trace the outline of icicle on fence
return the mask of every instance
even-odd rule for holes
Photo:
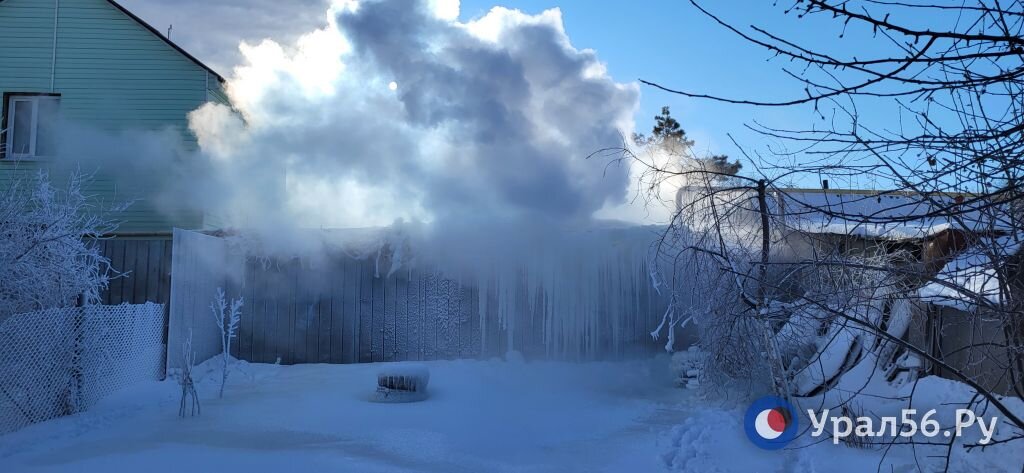
[[[194,326],[197,334],[206,330],[205,319],[187,320],[191,312],[209,303],[209,290],[223,284],[230,297],[245,297],[246,303],[232,355],[249,361],[271,363],[343,363],[493,357],[516,351],[530,358],[565,359],[609,359],[660,352],[665,343],[652,341],[649,333],[665,312],[667,301],[651,284],[648,257],[652,232],[620,229],[597,232],[571,248],[540,250],[514,267],[469,276],[418,266],[390,272],[381,270],[374,258],[358,259],[343,255],[302,259],[275,260],[218,255],[228,249],[219,238],[192,234],[175,240],[171,335]],[[178,280],[184,273],[203,272],[204,284]]]
[[[574,237],[573,244],[556,248],[540,248],[518,266],[496,270],[478,279],[477,287],[489,289],[477,293],[484,338],[483,354],[490,355],[513,350],[537,357],[572,360],[613,358],[659,351],[664,343],[652,342],[650,334],[667,308],[668,297],[659,293],[652,283],[649,256],[653,235],[649,228],[607,230]]]

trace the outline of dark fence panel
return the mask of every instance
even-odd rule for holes
[[[170,299],[170,279],[172,242],[170,235],[150,238],[113,238],[96,241],[102,254],[111,260],[111,265],[116,272],[107,289],[101,294],[102,304],[115,305],[123,303],[138,304],[152,302],[167,305]]]

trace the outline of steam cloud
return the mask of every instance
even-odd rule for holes
[[[636,85],[613,82],[593,51],[572,47],[557,9],[533,16],[500,7],[471,22],[458,22],[458,3],[387,1],[337,2],[329,9],[327,27],[302,35],[294,44],[283,45],[267,39],[257,45],[241,44],[245,64],[236,68],[227,88],[234,108],[210,104],[190,114],[190,126],[198,138],[209,168],[202,173],[218,180],[203,189],[218,189],[216,201],[232,226],[287,223],[305,227],[357,227],[387,225],[398,219],[471,227],[587,221],[597,210],[624,201],[630,181],[628,166],[584,159],[597,149],[619,145],[630,132],[639,94]]]

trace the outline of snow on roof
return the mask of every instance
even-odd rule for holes
[[[972,311],[977,308],[979,300],[997,304],[1006,298],[1000,292],[1000,281],[996,262],[1002,264],[1021,250],[1023,234],[995,237],[984,237],[979,244],[967,249],[947,264],[938,274],[932,282],[919,289],[918,295],[922,300],[938,305],[951,307],[966,311]]]
[[[788,226],[797,230],[812,233],[825,233],[899,239],[924,237],[949,228],[978,227],[980,222],[976,211],[960,208],[958,201],[965,202],[966,196],[943,194],[924,197],[919,194],[849,190],[830,190],[782,189],[775,192],[774,206]]]
[[[990,230],[991,215],[983,216],[977,209],[985,207],[989,203],[965,194],[947,194],[923,195],[914,193],[886,191],[801,189],[776,189],[769,191],[768,208],[776,223],[780,221],[788,228],[806,233],[854,235],[866,237],[900,239],[926,237],[951,227],[977,231]],[[681,208],[709,200],[712,194],[720,208],[738,206],[741,211],[729,219],[733,225],[760,225],[755,191],[751,189],[710,189],[699,187],[680,188],[676,204]]]

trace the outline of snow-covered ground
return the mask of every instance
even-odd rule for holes
[[[876,471],[881,452],[820,443],[808,448],[772,452],[759,450],[743,436],[741,402],[729,407],[728,400],[698,400],[694,392],[672,387],[666,358],[647,362],[577,363],[466,361],[430,362],[430,399],[419,403],[391,404],[369,402],[381,365],[312,365],[284,366],[237,363],[223,400],[216,399],[217,375],[211,362],[197,368],[203,413],[198,418],[177,418],[179,387],[172,381],[141,385],[113,395],[88,412],[39,424],[0,438],[0,472],[115,472],[295,471],[354,472],[652,472],[672,470],[702,472]],[[892,452],[882,471],[917,471],[910,455]]]
[[[172,381],[144,385],[118,393],[87,412],[33,426],[0,438],[0,471],[104,471],[160,472],[247,471],[401,472],[406,471],[469,472],[536,471],[656,471],[661,465],[656,439],[686,416],[677,400],[686,393],[670,386],[665,364],[637,363],[591,364],[453,361],[427,363],[430,372],[429,399],[420,403],[392,404],[370,402],[380,364],[280,366],[239,363],[231,377],[223,400],[216,399],[217,377],[215,372],[200,373],[201,416],[183,419],[177,418],[179,387]],[[196,369],[212,371],[215,365],[208,362]]]

